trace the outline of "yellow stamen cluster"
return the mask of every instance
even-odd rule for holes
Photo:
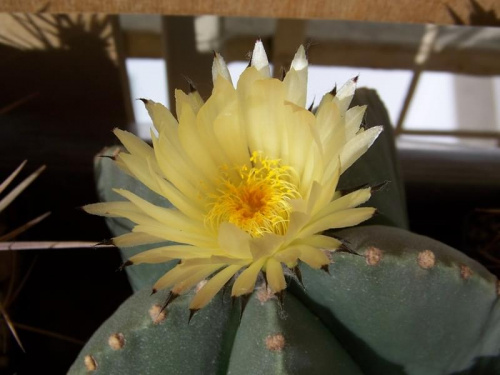
[[[237,178],[231,178],[229,173],[223,170],[220,185],[217,193],[211,196],[212,200],[210,209],[206,217],[206,222],[213,228],[217,228],[223,222],[231,222],[254,237],[260,237],[266,233],[285,234],[288,226],[289,218],[292,209],[290,201],[300,197],[296,186],[291,182],[290,167],[281,165],[280,160],[269,160],[265,158],[258,152],[253,152],[250,159],[251,167],[247,165],[234,167]]]

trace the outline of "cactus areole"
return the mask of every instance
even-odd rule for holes
[[[151,131],[153,148],[128,132],[116,128],[115,133],[127,150],[114,157],[118,166],[172,204],[172,208],[158,206],[125,189],[114,190],[126,200],[88,205],[84,208],[89,213],[111,217],[123,217],[135,223],[132,232],[114,238],[113,242],[120,247],[160,243],[168,240],[175,243],[169,246],[160,245],[130,258],[126,265],[166,262],[176,258],[181,262],[155,282],[152,290],[171,289],[170,300],[189,291],[202,281],[208,279],[191,300],[189,308],[193,313],[204,307],[227,283],[232,284],[232,297],[246,296],[254,291],[259,274],[263,275],[272,293],[279,294],[286,288],[285,274],[297,269],[299,260],[318,270],[327,267],[330,262],[329,253],[342,247],[340,240],[321,234],[326,230],[354,226],[372,217],[376,209],[369,207],[358,207],[370,198],[373,189],[367,187],[344,194],[337,191],[338,178],[371,146],[382,130],[380,126],[364,129],[361,125],[366,106],[349,107],[355,90],[356,78],[349,81],[339,90],[334,89],[323,97],[315,114],[306,108],[307,76],[308,64],[304,47],[299,48],[283,80],[271,78],[269,63],[261,41],[257,41],[248,68],[242,73],[235,87],[223,58],[215,53],[212,72],[214,87],[211,95],[205,103],[193,86],[189,94],[176,90],[176,118],[163,106],[150,100],[143,100],[156,128]]]

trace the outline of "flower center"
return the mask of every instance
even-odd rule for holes
[[[290,199],[300,198],[296,185],[290,182],[290,167],[282,166],[280,160],[265,160],[259,153],[254,152],[250,159],[252,165],[251,169],[246,165],[234,168],[237,177],[230,178],[228,173],[223,171],[220,186],[216,194],[211,195],[212,202],[205,221],[216,229],[223,222],[231,222],[254,237],[259,237],[266,233],[286,234],[291,210]]]

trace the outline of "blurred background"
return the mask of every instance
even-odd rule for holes
[[[86,340],[131,292],[124,273],[115,272],[121,262],[117,249],[107,248],[94,249],[91,245],[111,237],[102,219],[83,214],[77,207],[97,201],[93,173],[93,158],[104,147],[117,143],[111,132],[114,127],[131,130],[148,141],[150,121],[139,98],[150,98],[172,108],[174,88],[189,89],[185,76],[193,81],[204,98],[210,96],[213,50],[222,53],[234,78],[245,68],[255,40],[260,38],[265,44],[276,77],[280,76],[282,67],[288,67],[299,44],[307,44],[310,63],[308,105],[318,104],[323,94],[354,76],[359,76],[358,86],[375,89],[387,108],[396,139],[397,153],[406,193],[410,230],[435,238],[472,256],[499,276],[500,263],[500,5],[494,1],[406,1],[350,2],[310,0],[304,2],[240,1],[172,2],[161,4],[155,2],[104,4],[94,1],[68,6],[66,2],[10,1],[0,4],[0,83],[0,184],[26,159],[28,163],[1,197],[42,165],[47,167],[17,199],[0,212],[0,237],[49,211],[50,215],[28,230],[0,238],[0,374],[30,374],[44,370],[52,374],[65,373]]]

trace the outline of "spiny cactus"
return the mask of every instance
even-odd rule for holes
[[[360,255],[335,253],[328,274],[301,265],[303,288],[292,277],[288,280],[292,285],[281,309],[278,300],[262,285],[251,297],[240,321],[241,307],[230,300],[228,293],[219,295],[188,324],[189,314],[187,308],[191,295],[181,296],[160,313],[166,298],[166,293],[150,296],[149,289],[157,275],[148,276],[149,266],[128,267],[131,283],[148,288],[131,297],[91,338],[70,370],[70,374],[82,374],[95,368],[95,374],[156,374],[250,374],[269,373],[292,374],[405,374],[493,374],[500,370],[500,316],[498,281],[484,268],[461,253],[433,240],[398,229],[381,226],[368,226],[336,232]],[[390,131],[386,131],[369,152],[354,166],[371,183],[392,179],[391,184],[381,191],[376,204],[383,222],[392,222],[404,227],[404,208],[398,183],[397,169],[388,148],[391,144]],[[103,199],[110,199],[109,185],[128,187],[149,199],[154,199],[153,194],[113,167],[107,158],[98,158],[97,165],[99,191]],[[358,174],[344,175],[343,187],[357,183]],[[115,235],[125,222],[109,220]],[[169,265],[156,271],[161,275]],[[391,215],[385,213],[392,202]],[[381,104],[370,107],[374,112]],[[367,168],[367,161],[372,162],[372,168]]]
[[[167,295],[165,291],[150,296],[151,284],[173,264],[165,264],[152,271],[149,265],[128,267],[130,281],[135,288],[147,287],[132,296],[94,335],[84,348],[70,370],[70,374],[94,373],[99,374],[323,374],[413,374],[494,373],[500,369],[500,320],[498,282],[487,270],[461,253],[433,240],[391,226],[406,227],[403,194],[395,163],[390,131],[386,131],[383,139],[376,142],[373,149],[357,162],[352,171],[344,174],[339,189],[350,189],[362,183],[375,184],[390,180],[389,186],[376,194],[368,203],[376,207],[380,215],[367,223],[374,224],[376,220],[386,226],[372,225],[334,232],[353,253],[331,253],[331,264],[323,271],[311,268],[304,263],[299,265],[300,273],[287,275],[288,291],[283,301],[267,288],[262,277],[260,288],[240,304],[231,299],[228,291],[219,292],[210,303],[193,317],[188,309],[193,293],[181,295],[163,309]],[[112,187],[125,187],[159,206],[168,206],[167,202],[144,187],[125,179],[105,161],[99,161],[97,170],[99,190],[103,200],[116,200],[109,191],[109,178],[113,179]],[[130,230],[130,223],[114,218],[111,222],[114,236]],[[145,249],[131,248],[126,256]]]
[[[472,374],[476,365],[488,363],[488,371],[500,368],[500,308],[497,279],[476,262],[439,242],[399,229],[381,226],[365,226],[338,232],[361,255],[335,254],[328,274],[301,266],[305,292],[297,283],[286,296],[282,311],[278,302],[264,287],[253,293],[239,323],[240,307],[231,303],[229,296],[220,294],[188,324],[189,313],[186,307],[191,296],[178,297],[163,313],[157,315],[166,295],[150,296],[147,290],[136,293],[99,329],[82,351],[69,373],[84,374],[89,369],[96,368],[95,374],[258,374],[265,373],[288,374],[449,374],[468,370]]]

